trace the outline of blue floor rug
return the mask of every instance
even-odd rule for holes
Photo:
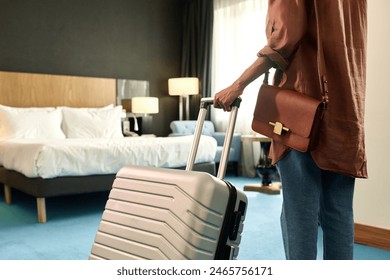
[[[13,191],[13,202],[10,206],[5,204],[3,191],[1,188],[0,193],[0,260],[84,260],[88,258],[107,198],[108,192],[51,198],[46,200],[48,222],[44,224],[37,224],[35,199],[17,191]],[[239,256],[243,260],[284,260],[284,255],[279,220],[282,199],[280,195],[270,195],[253,192],[246,192],[249,202]],[[390,260],[390,252],[356,244],[355,249],[355,259],[374,260]],[[226,178],[241,190],[246,183],[258,183],[258,178],[250,178],[230,176]],[[321,258],[322,250],[319,241],[319,258]]]

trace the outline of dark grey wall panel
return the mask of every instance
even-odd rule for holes
[[[180,71],[182,0],[0,0],[0,70],[7,71],[58,74],[101,77],[150,80],[150,95],[160,97],[160,114],[153,118],[153,127],[145,127],[145,133],[154,133],[158,135],[165,135],[169,133],[169,122],[177,117],[177,100],[167,94],[167,79],[179,75]]]

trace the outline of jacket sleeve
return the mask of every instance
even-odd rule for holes
[[[307,31],[307,21],[308,23],[306,4],[306,0],[268,0],[268,7],[266,27],[267,45],[258,52],[258,56],[265,56],[273,62],[277,68],[283,70],[287,68],[290,56],[294,53],[298,46],[301,39]]]

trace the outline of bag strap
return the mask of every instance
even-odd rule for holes
[[[328,90],[326,74],[325,62],[323,50],[320,30],[319,15],[318,9],[317,0],[314,0],[314,7],[316,19],[317,42],[317,62],[319,81],[321,89],[322,99],[323,108],[327,108],[326,107],[328,103]],[[268,84],[269,71],[264,72],[264,77],[263,84]]]

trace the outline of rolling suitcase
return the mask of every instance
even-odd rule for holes
[[[226,171],[228,155],[232,138],[240,100],[236,99],[231,113],[218,172],[216,177],[208,173],[192,171],[208,106],[213,102],[213,98],[202,98],[194,139],[187,163],[186,170],[133,166],[125,166],[118,172],[108,199],[91,251],[89,259],[153,259],[157,260],[172,259],[176,260],[187,259],[233,259],[237,258],[247,206],[247,199],[245,193],[223,179]]]

